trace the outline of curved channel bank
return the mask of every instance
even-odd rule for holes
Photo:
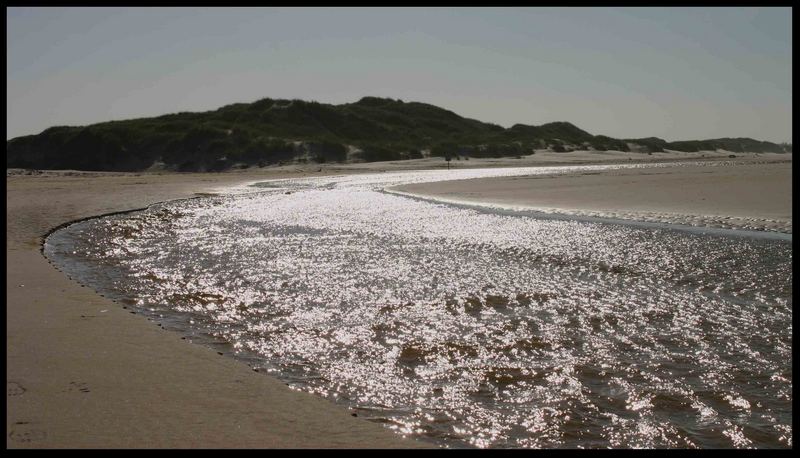
[[[426,445],[403,438],[382,426],[354,417],[345,409],[319,397],[291,389],[270,376],[253,372],[244,364],[217,354],[214,350],[187,342],[177,333],[165,331],[139,316],[67,278],[47,261],[38,250],[46,233],[63,223],[96,215],[141,208],[162,200],[190,197],[217,187],[263,178],[302,177],[302,172],[273,172],[200,175],[129,175],[89,174],[7,178],[7,448],[221,447],[226,448],[318,447],[357,448],[421,447]]]
[[[683,164],[659,167],[597,170],[581,170],[539,175],[494,177],[417,183],[391,187],[386,192],[445,203],[526,212],[537,212],[540,217],[559,216],[573,219],[606,220],[670,224],[689,227],[730,229],[730,233],[753,231],[787,235],[792,233],[792,163],[790,154],[787,159],[758,162],[701,163],[688,167]]]
[[[242,363],[218,355],[215,351],[183,341],[180,334],[168,332],[69,279],[49,264],[39,251],[44,235],[63,223],[97,215],[131,210],[169,199],[186,198],[224,186],[274,179],[319,175],[317,167],[300,171],[281,170],[199,175],[189,174],[154,175],[61,173],[7,177],[7,448],[135,447],[418,447],[427,445],[406,440],[378,425],[351,416],[350,412],[322,398],[291,390],[270,376],[255,373]],[[377,171],[357,168],[353,170],[331,167],[319,170],[328,174]]]

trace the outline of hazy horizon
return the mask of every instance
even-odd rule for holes
[[[37,133],[54,125],[81,125],[186,111],[209,111],[231,103],[252,102],[265,97],[308,100],[336,104],[354,102],[367,95],[433,104],[465,117],[509,127],[516,123],[534,125],[565,120],[591,133],[619,138],[659,137],[670,141],[742,136],[776,142],[791,142],[791,8],[74,8],[7,8],[7,139]]]

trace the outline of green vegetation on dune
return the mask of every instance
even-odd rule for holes
[[[215,171],[240,166],[264,165],[296,161],[337,162],[400,160],[434,156],[495,157],[524,155],[543,148],[559,151],[582,149],[654,152],[666,150],[694,151],[723,149],[730,151],[791,152],[791,145],[781,145],[744,138],[670,142],[655,138],[621,140],[586,132],[567,122],[555,122],[537,126],[517,124],[509,128],[462,117],[452,112],[429,104],[374,97],[365,97],[355,103],[332,105],[298,100],[264,99],[251,103],[238,103],[201,113],[179,113],[147,118],[108,122],[79,127],[51,127],[39,134],[19,137],[7,141],[7,168],[68,169],[111,171],[139,171],[160,163],[167,169],[182,171]]]

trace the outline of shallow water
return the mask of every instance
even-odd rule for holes
[[[536,217],[530,213],[448,205],[379,192],[388,186],[419,181],[611,168],[620,166],[408,172],[270,181],[246,193],[160,204],[145,211],[81,222],[52,234],[44,252],[74,278],[175,328],[288,381],[292,386],[350,404],[361,417],[384,423],[401,433],[450,447],[788,447],[792,445],[792,253],[790,236],[745,237],[650,226]]]

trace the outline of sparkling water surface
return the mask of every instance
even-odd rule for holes
[[[354,408],[360,417],[383,423],[403,434],[448,447],[790,447],[792,443],[792,236],[739,236],[721,232],[539,217],[535,214],[437,203],[384,192],[385,187],[415,182],[618,168],[609,165],[404,172],[269,181],[220,196],[156,204],[145,211],[84,221],[53,233],[45,245],[45,253],[75,279],[146,313],[164,324],[281,378],[296,388],[323,395]]]

